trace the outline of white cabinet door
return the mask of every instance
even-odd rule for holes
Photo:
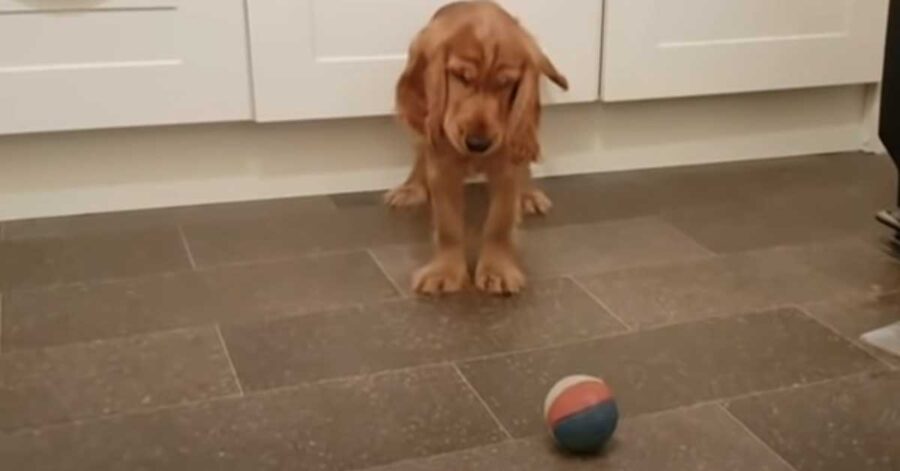
[[[0,133],[7,133],[186,122],[251,119],[252,113],[243,0],[0,0]]]
[[[396,80],[402,70],[410,41],[446,0],[248,0],[257,120],[265,121],[389,114],[393,109],[393,93]],[[568,93],[558,92],[547,86],[549,102],[571,102],[596,100],[598,96],[602,0],[507,0],[501,2],[531,30],[562,72],[567,74],[572,86]]]
[[[873,82],[880,79],[889,0],[606,0],[603,59],[602,99],[613,101]]]

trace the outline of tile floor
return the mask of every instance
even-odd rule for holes
[[[392,213],[381,207],[377,194],[359,194],[13,222],[0,224],[0,468],[11,470],[369,470],[396,471],[481,470],[700,470],[855,471],[900,469],[900,360],[858,344],[861,332],[900,319],[900,265],[882,249],[883,232],[872,220],[873,211],[891,204],[895,173],[885,157],[843,154],[719,165],[558,178],[543,183],[558,205],[550,217],[526,221],[522,249],[533,284],[522,296],[498,300],[471,293],[441,300],[417,299],[407,292],[409,272],[428,256],[428,230],[424,212]],[[573,372],[602,375],[615,387],[624,419],[613,443],[603,455],[585,460],[557,453],[546,436],[539,418],[543,396],[553,381]],[[473,214],[483,214],[484,191],[472,187]]]

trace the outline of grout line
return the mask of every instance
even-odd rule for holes
[[[568,279],[575,284],[575,286],[585,293],[589,297],[603,309],[616,321],[624,327],[626,334],[638,330],[627,323],[617,314],[603,301],[591,291],[579,280],[574,276],[565,276],[564,279]]]
[[[365,250],[357,248],[313,252],[289,255],[272,258],[266,258],[228,262],[198,267],[197,269],[178,269],[124,276],[115,276],[59,282],[41,285],[26,285],[13,288],[18,291],[27,292],[39,292],[93,284],[102,285],[145,280],[157,277],[174,276],[197,272],[209,272],[222,269],[235,269],[245,267],[283,263],[341,255],[364,253]]]
[[[758,397],[765,395],[782,393],[807,388],[822,386],[831,383],[838,382],[860,378],[860,379],[873,374],[881,373],[885,373],[885,370],[880,370],[873,369],[869,370],[858,371],[839,376],[803,383],[797,383],[786,386],[765,390],[750,392],[733,396],[703,401],[697,404],[720,404]]]
[[[394,469],[399,466],[402,467],[407,464],[422,463],[428,463],[443,458],[475,452],[509,444],[520,442],[524,443],[534,439],[538,435],[533,435],[525,437],[511,440],[497,442],[480,444],[466,448],[449,450],[442,452],[424,456],[413,456],[404,458],[397,461],[371,466],[365,466],[361,468],[353,468],[347,471],[385,471]],[[415,469],[423,469],[416,466]]]
[[[707,316],[699,318],[650,325],[640,330],[611,332],[572,341],[565,341],[544,345],[491,353],[454,360],[466,362],[485,360],[535,352],[543,350],[550,350],[586,344],[598,341],[646,333],[673,327],[719,320],[727,320],[737,318],[774,313],[790,307],[789,305],[775,305],[750,311],[725,312],[721,314]]]
[[[166,327],[160,330],[154,330],[138,332],[123,333],[115,336],[86,339],[77,339],[64,343],[18,347],[13,350],[5,352],[9,355],[18,354],[23,354],[63,349],[73,347],[84,347],[101,345],[110,343],[131,341],[140,339],[206,330],[215,327],[210,323]]]
[[[186,236],[182,227],[180,223],[177,226],[181,241],[192,269],[192,270],[197,271],[197,265]]]
[[[231,394],[176,403],[164,404],[157,407],[144,409],[136,409],[60,422],[18,428],[3,432],[8,436],[28,433],[33,431],[60,428],[77,424],[92,423],[124,417],[147,415],[170,410],[181,409],[200,405],[230,401],[241,399],[259,398],[296,390],[306,387],[378,378],[391,375],[395,375],[414,372],[420,370],[453,367],[449,362],[442,362],[368,373],[364,373],[342,377],[328,378],[286,385],[260,390],[251,390],[242,394]]]
[[[2,437],[8,437],[63,428],[78,425],[91,424],[114,420],[121,418],[149,415],[167,411],[188,408],[206,404],[240,399],[241,395],[233,394],[218,396],[161,405],[156,407],[141,409],[134,409],[73,419],[72,420],[52,422],[43,424],[23,427],[4,431]]]
[[[216,403],[245,398],[263,397],[312,386],[361,380],[414,372],[421,370],[450,367],[457,370],[457,374],[461,374],[456,364],[448,361],[385,370],[372,373],[362,373],[340,377],[328,378],[279,386],[262,390],[252,390],[241,395],[235,394],[206,398],[174,404],[167,404],[154,408],[123,411],[116,413],[78,419],[65,422],[59,422],[15,429],[5,432],[10,436],[41,430],[59,428],[76,424],[90,423],[130,416],[146,415],[169,410],[185,408],[210,403]],[[766,394],[783,392],[808,387],[812,387],[869,375],[878,371],[863,371],[807,383],[793,385],[739,395],[702,401],[635,415],[627,418],[629,420],[641,417],[650,417],[664,413],[716,404],[720,404],[724,401],[734,401]],[[537,434],[519,438],[513,440],[524,440]]]
[[[724,403],[758,395],[783,392],[801,388],[818,386],[832,382],[837,382],[867,375],[873,372],[858,372],[851,374],[800,385],[794,385],[730,397],[709,400],[677,406],[666,409],[648,412],[622,418],[622,420],[627,422],[639,419],[646,419],[677,412],[713,406],[724,410],[732,420],[738,421],[738,425],[743,428],[747,427],[732,415]],[[510,441],[486,444],[460,450],[454,450],[432,456],[405,459],[389,465],[410,461],[426,459],[487,448],[499,445],[503,443],[528,442],[543,435],[538,433],[533,433],[520,437],[514,437]],[[360,471],[376,471],[390,466],[388,465],[380,465],[373,468],[364,468]],[[773,452],[779,460],[784,461],[782,455]],[[771,449],[768,445],[763,442],[764,448]],[[787,463],[790,470],[797,469]],[[750,432],[756,440],[761,439]]]
[[[405,291],[401,289],[398,283],[390,276],[385,268],[381,262],[371,249],[365,249],[365,251],[373,261],[391,285],[397,292],[401,299],[406,299],[409,297]]]
[[[792,465],[787,459],[780,454],[754,432],[743,422],[739,419],[726,407],[720,403],[716,406],[727,415],[730,419],[734,423],[760,445],[767,450],[790,470],[797,471],[797,468]]]
[[[231,356],[229,350],[225,341],[219,324],[216,324],[215,327],[218,337],[224,352],[229,364],[231,372],[233,376],[238,389],[239,395],[241,397],[245,395],[240,379],[238,375]]]
[[[514,440],[515,438],[508,430],[490,407],[482,396],[462,372],[456,363],[452,363],[452,367],[461,380],[471,391],[485,409],[508,440]]]
[[[308,259],[315,259],[341,255],[349,255],[363,253],[367,252],[365,247],[352,247],[329,249],[319,249],[311,251],[284,254],[275,256],[227,261],[212,263],[198,267],[198,271],[209,271],[226,268],[235,268],[248,266],[283,263]]]
[[[896,368],[893,364],[886,359],[873,353],[873,348],[864,343],[857,338],[853,338],[844,334],[839,330],[828,322],[813,315],[808,309],[801,305],[797,304],[790,306],[802,313],[809,319],[819,325],[820,325],[840,338],[850,343],[851,345],[860,350],[872,359],[873,359],[892,370]]]

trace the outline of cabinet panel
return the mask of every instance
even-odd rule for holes
[[[880,79],[888,0],[606,0],[602,81],[602,99],[612,101],[684,96],[874,82]]]
[[[8,133],[242,119],[251,119],[251,100],[243,1],[237,0],[0,0],[0,110],[0,133]]]
[[[248,0],[257,119],[267,121],[389,114],[393,110],[393,86],[403,67],[409,42],[446,0]],[[567,0],[565,9],[557,3],[544,0],[509,0],[500,2],[523,21],[573,84],[569,93],[562,93],[547,85],[547,100],[554,103],[596,100],[598,94],[602,0]]]

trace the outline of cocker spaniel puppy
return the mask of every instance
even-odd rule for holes
[[[438,294],[457,292],[469,282],[464,239],[464,181],[471,174],[485,174],[489,185],[491,200],[483,231],[482,248],[475,272],[475,284],[480,290],[494,294],[518,293],[526,283],[514,246],[514,231],[520,219],[520,212],[543,213],[550,209],[550,200],[531,183],[530,164],[539,157],[540,78],[543,74],[564,90],[569,83],[515,18],[495,3],[487,1],[454,2],[440,9],[412,43],[406,67],[396,86],[397,115],[419,136],[416,163],[406,183],[386,194],[386,202],[393,207],[417,205],[430,201],[436,234],[436,248],[433,260],[414,274],[412,287],[421,294]]]

